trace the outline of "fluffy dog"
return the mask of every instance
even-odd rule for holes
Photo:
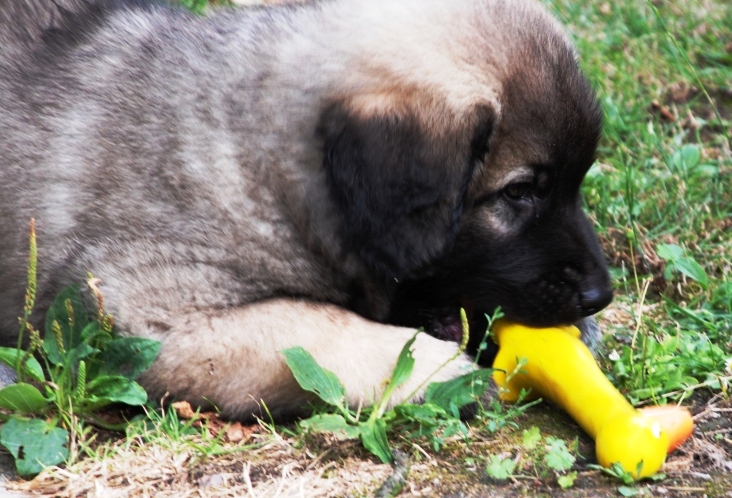
[[[353,405],[374,399],[383,388],[403,344],[423,325],[432,335],[420,334],[414,346],[415,373],[393,399],[402,400],[457,352],[455,313],[461,305],[470,311],[476,337],[483,337],[479,318],[500,306],[509,318],[538,326],[576,322],[604,307],[611,299],[609,280],[596,238],[581,208],[580,183],[593,161],[602,120],[595,96],[579,70],[573,50],[557,21],[530,0],[334,0],[295,6],[222,10],[203,18],[158,3],[93,0],[0,0],[0,331],[7,342],[13,341],[23,300],[28,220],[36,218],[39,250],[38,304],[41,312],[61,288],[91,272],[101,279],[108,309],[122,334],[160,339],[161,355],[141,380],[153,397],[169,394],[200,404],[213,403],[229,416],[245,418],[259,412],[262,401],[275,417],[301,413],[313,398],[298,387],[278,351],[299,344],[343,381]],[[447,380],[475,367],[463,354],[438,371],[433,380]]]

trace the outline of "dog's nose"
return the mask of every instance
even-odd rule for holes
[[[612,300],[613,295],[612,290],[610,287],[601,289],[599,288],[594,288],[581,292],[580,297],[581,303],[580,303],[584,316],[592,315],[598,312],[607,306]]]

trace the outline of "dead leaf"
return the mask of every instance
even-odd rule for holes
[[[189,402],[185,401],[179,401],[171,404],[172,408],[176,410],[178,417],[182,419],[187,420],[195,418],[198,418],[196,413],[193,410]]]
[[[258,426],[244,426],[238,422],[233,422],[227,429],[226,433],[226,437],[229,442],[237,443],[248,439]]]
[[[651,104],[652,110],[657,112],[660,114],[661,118],[667,121],[672,122],[676,121],[676,115],[667,107],[663,105],[658,101],[654,100]]]

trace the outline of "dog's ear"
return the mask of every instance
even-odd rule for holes
[[[433,103],[420,105],[390,105],[390,99],[379,96],[366,103],[341,102],[333,104],[323,113],[320,129],[324,144],[324,160],[330,192],[341,214],[344,235],[349,248],[357,253],[372,270],[388,278],[400,278],[414,274],[450,249],[458,230],[466,190],[474,168],[486,151],[492,125],[492,113],[486,108],[461,118]]]

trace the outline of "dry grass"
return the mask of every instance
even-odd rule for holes
[[[391,468],[370,458],[357,443],[301,436],[293,437],[262,431],[244,443],[220,443],[217,455],[205,457],[200,450],[208,440],[198,435],[174,441],[158,435],[158,440],[150,442],[142,438],[120,439],[97,448],[95,454],[65,468],[49,468],[31,481],[7,482],[8,489],[27,493],[31,496],[88,498],[243,497],[371,497],[391,473]],[[594,461],[592,443],[565,415],[549,405],[541,405],[517,420],[519,427],[490,434],[476,426],[471,429],[470,443],[455,439],[437,454],[426,447],[402,442],[412,461],[410,474],[402,496],[521,496],[527,494],[553,496],[610,496],[621,483],[587,467]],[[664,469],[668,477],[660,483],[648,482],[638,486],[647,492],[669,496],[729,496],[732,482],[732,403],[719,396],[694,404],[697,430],[693,438],[671,455]],[[554,476],[537,469],[537,463],[521,446],[521,430],[533,426],[541,427],[544,434],[558,436],[568,441],[578,437],[577,481],[571,490],[561,491]],[[505,481],[493,481],[482,470],[491,454],[507,455],[517,461],[517,477]]]
[[[33,480],[7,483],[8,489],[29,492],[35,496],[113,498],[216,497],[274,497],[283,496],[314,497],[367,496],[391,473],[390,467],[355,457],[347,457],[335,461],[327,459],[327,451],[316,456],[306,449],[296,450],[297,441],[270,434],[253,435],[258,448],[240,452],[242,444],[225,444],[221,448],[226,454],[206,458],[198,455],[193,446],[206,444],[200,437],[192,437],[174,444],[155,444],[140,440],[132,441],[123,439],[112,443],[101,449],[97,457],[84,459],[74,465],[64,468],[50,467]]]

